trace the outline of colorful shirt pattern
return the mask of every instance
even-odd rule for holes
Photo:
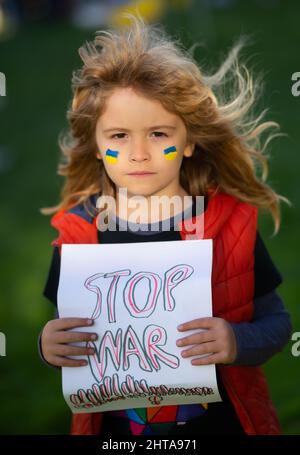
[[[191,419],[202,416],[206,412],[208,405],[206,404],[191,404],[187,405],[181,405],[159,406],[147,408],[140,408],[117,411],[110,411],[109,414],[116,417],[122,417],[129,420],[130,428],[132,434],[137,435],[168,434],[166,433],[173,427],[176,422],[185,422]]]

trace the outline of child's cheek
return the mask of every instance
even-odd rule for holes
[[[164,156],[165,160],[169,161],[173,161],[176,157],[177,155],[177,151],[176,146],[172,146],[165,149],[164,150]]]
[[[105,159],[107,163],[112,164],[116,164],[118,161],[119,151],[114,151],[108,148],[105,153]]]

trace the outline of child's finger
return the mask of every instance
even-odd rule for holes
[[[55,356],[53,361],[51,363],[56,366],[65,367],[76,367],[85,366],[89,363],[85,360],[68,359],[67,357]]]
[[[85,332],[70,332],[60,331],[55,334],[55,339],[56,343],[70,343],[74,342],[91,341],[96,341],[98,337],[99,336],[95,333]]]
[[[56,329],[59,330],[66,330],[78,327],[89,326],[93,325],[93,319],[83,318],[61,318],[56,320],[55,319],[56,325]]]
[[[214,327],[216,318],[212,317],[206,317],[204,318],[200,318],[178,325],[177,328],[180,331],[202,328],[203,329],[208,329]]]
[[[193,359],[191,360],[191,364],[194,365],[204,365],[217,364],[221,362],[221,359],[220,354],[216,353],[214,354],[208,355],[204,357]]]
[[[181,356],[185,358],[188,357],[196,355],[201,355],[206,354],[217,353],[217,347],[215,342],[206,342],[208,343],[204,343],[196,345],[188,349],[181,352]]]
[[[212,329],[210,330],[206,330],[202,332],[199,332],[177,340],[176,342],[177,346],[184,346],[194,344],[199,344],[217,340],[216,339],[216,333]]]
[[[93,348],[87,347],[82,347],[66,345],[58,345],[55,350],[56,354],[56,355],[63,356],[67,356],[86,355],[91,355],[95,352]]]

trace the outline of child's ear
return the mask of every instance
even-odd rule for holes
[[[186,157],[191,157],[193,154],[195,148],[195,144],[187,144],[184,150],[183,155]]]
[[[96,153],[96,158],[100,160],[101,158],[102,160],[102,157],[99,151]]]

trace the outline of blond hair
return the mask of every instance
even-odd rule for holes
[[[193,156],[188,158],[184,157],[180,171],[180,183],[191,196],[205,195],[210,186],[234,196],[240,200],[270,212],[274,221],[276,236],[280,225],[280,200],[290,204],[288,199],[276,193],[266,182],[268,171],[268,155],[264,152],[270,140],[283,133],[269,133],[265,144],[261,144],[261,134],[270,129],[279,130],[279,125],[272,121],[262,121],[268,109],[255,116],[253,108],[260,92],[259,88],[261,81],[254,81],[246,66],[239,61],[239,54],[245,43],[244,37],[239,39],[215,74],[204,74],[189,51],[184,50],[180,42],[167,36],[161,25],[146,25],[140,16],[125,14],[132,22],[126,29],[96,32],[94,42],[88,42],[78,50],[84,66],[73,73],[72,83],[73,97],[71,107],[67,114],[70,126],[69,130],[61,135],[59,142],[65,160],[58,165],[58,174],[66,178],[61,193],[61,201],[57,206],[40,209],[43,214],[51,214],[62,208],[68,209],[82,202],[91,214],[92,210],[88,200],[92,194],[115,195],[116,187],[106,173],[102,160],[96,160],[97,147],[95,136],[96,122],[104,109],[106,101],[116,88],[130,86],[151,99],[160,101],[164,108],[181,117],[187,129],[187,141],[195,144]]]

